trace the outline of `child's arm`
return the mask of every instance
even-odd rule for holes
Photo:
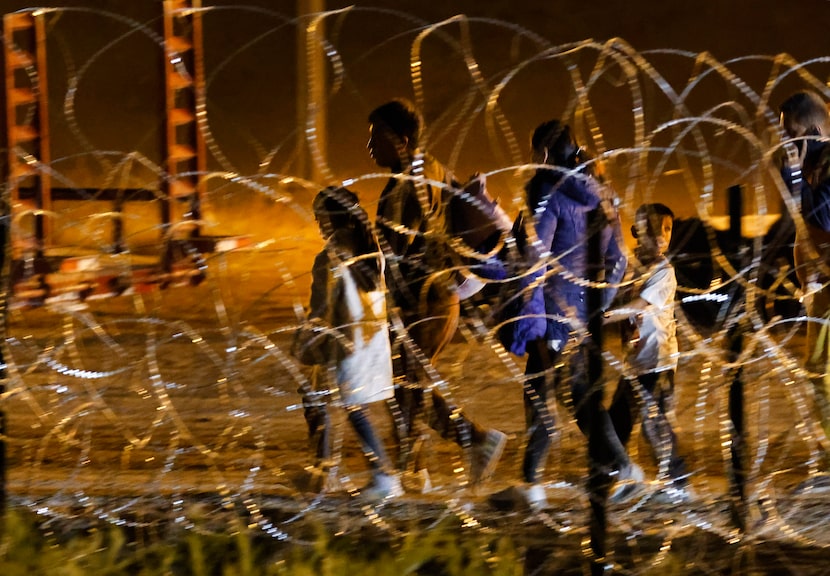
[[[604,313],[603,324],[608,324],[637,316],[650,305],[648,301],[640,297],[636,297],[636,298],[622,306],[610,309]]]

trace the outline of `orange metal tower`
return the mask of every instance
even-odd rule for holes
[[[15,259],[28,258],[33,262],[42,260],[45,248],[52,244],[51,223],[45,216],[51,209],[51,182],[48,167],[50,163],[50,148],[45,33],[44,10],[26,11],[4,15],[4,44],[9,177],[8,184],[14,228],[20,227],[23,214],[33,214],[33,230],[22,238],[20,234],[14,234],[13,253]]]
[[[165,99],[164,177],[160,183],[161,197],[150,190],[78,190],[52,187],[50,177],[49,96],[47,86],[46,16],[52,10],[34,9],[4,15],[5,90],[7,107],[8,185],[12,230],[14,295],[21,305],[41,304],[54,296],[83,299],[92,294],[101,296],[120,294],[127,290],[139,290],[200,282],[205,273],[203,253],[232,250],[248,244],[250,237],[207,236],[201,233],[207,167],[205,142],[198,121],[206,117],[201,0],[165,0],[163,4]],[[138,265],[129,259],[122,242],[120,220],[116,218],[112,248],[109,253],[82,256],[61,254],[54,245],[50,217],[53,200],[83,200],[90,197],[113,200],[115,213],[121,211],[124,200],[161,202],[160,216],[163,233],[163,248],[155,265]]]
[[[166,162],[167,176],[162,185],[167,195],[166,219],[174,226],[180,222],[188,220],[192,222],[188,235],[192,237],[199,236],[199,223],[205,192],[206,156],[204,139],[198,125],[198,116],[204,113],[204,94],[205,90],[203,54],[201,0],[164,0],[164,11],[166,114]],[[180,219],[176,217],[174,202],[184,202],[189,206]]]

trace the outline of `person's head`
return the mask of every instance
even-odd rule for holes
[[[787,98],[780,106],[780,122],[781,126],[790,138],[795,138],[807,136],[830,136],[830,116],[826,103],[817,93],[810,91],[802,91],[794,94]]]
[[[343,187],[329,187],[318,192],[313,202],[313,210],[322,234],[329,244],[336,252],[341,249],[354,256],[369,255],[374,254],[378,257],[356,259],[350,266],[353,275],[358,284],[365,290],[376,290],[382,282],[381,267],[379,258],[380,250],[370,222],[355,193]]]
[[[531,139],[531,145],[532,161],[537,164],[550,164],[570,168],[575,168],[579,162],[579,156],[581,149],[572,137],[570,126],[562,123],[558,120],[550,120],[541,124],[535,129]]]
[[[313,211],[323,236],[328,238],[337,230],[348,228],[354,228],[359,219],[360,209],[358,201],[358,197],[350,190],[340,187],[328,187],[318,192],[313,201]]]
[[[640,206],[637,210],[635,216],[635,223],[631,228],[631,233],[637,241],[640,257],[655,258],[662,255],[668,250],[671,239],[674,219],[674,214],[670,208],[660,203],[648,203]]]
[[[370,130],[370,137],[367,145],[370,155],[378,166],[398,171],[408,163],[418,148],[423,119],[411,103],[403,99],[395,99],[379,106],[370,113],[368,119]]]

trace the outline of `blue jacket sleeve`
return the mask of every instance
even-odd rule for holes
[[[621,282],[625,275],[627,264],[627,259],[621,248],[619,240],[620,236],[619,232],[620,228],[619,221],[615,220],[609,227],[610,236],[607,247],[605,257],[605,277],[606,281],[610,286],[603,291],[602,306],[602,310],[608,310],[615,297],[618,289],[617,285]]]
[[[830,180],[824,180],[818,184],[815,188],[811,187],[806,181],[802,183],[801,200],[801,207],[802,215],[808,223],[821,229],[826,232],[830,232]]]
[[[553,240],[556,233],[560,210],[560,207],[554,198],[548,198],[541,212],[533,215],[534,219],[534,223],[538,244],[531,253],[532,257],[539,258],[544,256],[548,256],[552,248]]]

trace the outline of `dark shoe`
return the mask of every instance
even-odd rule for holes
[[[540,484],[532,484],[524,486],[511,486],[498,492],[491,494],[488,498],[488,503],[493,507],[501,511],[511,511],[524,510],[539,511],[548,509],[548,505],[546,491],[544,486]]]

